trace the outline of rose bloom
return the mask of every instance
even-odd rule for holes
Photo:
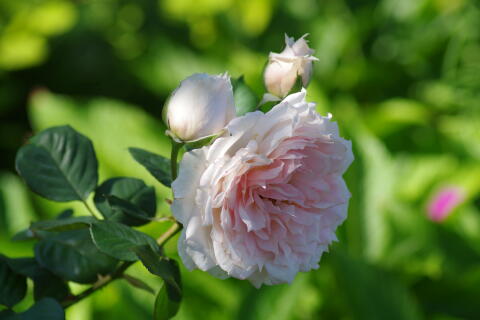
[[[268,92],[278,97],[283,98],[291,91],[294,86],[298,76],[301,77],[303,87],[307,87],[311,79],[313,67],[313,61],[319,60],[313,56],[314,50],[309,47],[306,38],[307,34],[303,36],[296,41],[285,34],[285,49],[280,53],[275,53],[271,52],[269,56],[269,61],[264,72],[264,82]]]
[[[335,229],[346,219],[348,202],[350,195],[342,176],[353,160],[350,142],[340,137],[336,123],[331,121],[331,117],[323,117],[316,113],[314,104],[305,102],[306,91],[289,96],[267,113],[253,112],[233,120],[226,126],[227,132],[211,145],[186,153],[181,162],[179,176],[173,183],[174,199],[172,209],[173,215],[185,226],[178,242],[179,253],[184,263],[190,270],[198,268],[222,279],[229,276],[241,279],[247,279],[255,286],[268,285],[291,282],[299,271],[306,271],[318,268],[321,255],[336,238]]]

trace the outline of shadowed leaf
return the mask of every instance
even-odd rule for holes
[[[85,229],[66,231],[55,234],[38,242],[35,247],[35,256],[40,265],[63,279],[80,283],[92,283],[96,281],[99,274],[107,274],[112,271],[118,261],[99,251],[92,241],[89,231]]]
[[[106,181],[99,186],[95,193],[94,201],[97,208],[106,219],[122,223],[133,226],[139,226],[150,222],[150,218],[154,218],[156,211],[156,202],[155,189],[146,185],[142,180],[133,178],[125,178],[113,178]]]
[[[20,274],[15,272],[9,265],[6,257],[0,255],[0,304],[11,308],[19,302],[25,297],[27,288],[26,277]]]
[[[135,148],[131,147],[129,151],[132,156],[136,161],[147,169],[152,176],[156,178],[159,182],[168,187],[170,187],[172,182],[170,171],[170,160],[163,157],[159,155],[139,148]]]

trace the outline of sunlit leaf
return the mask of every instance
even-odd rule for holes
[[[100,251],[110,256],[120,260],[130,261],[134,261],[138,259],[133,249],[139,246],[148,245],[154,250],[158,247],[154,239],[146,234],[124,225],[113,221],[102,221],[92,225],[90,229],[93,241]]]
[[[76,18],[76,9],[73,4],[67,1],[46,1],[46,2],[34,7],[26,18],[28,19],[26,22],[29,26],[31,28],[39,33],[46,35],[54,35],[62,33],[69,29],[74,25]]]
[[[19,150],[16,159],[16,169],[33,191],[48,199],[61,202],[76,200],[85,200],[96,186],[98,178],[98,165],[92,143],[89,139],[77,132],[69,126],[61,126],[48,129],[40,133],[31,139],[31,143],[26,145]]]
[[[4,33],[0,39],[0,68],[8,70],[15,70],[33,66],[39,64],[46,58],[48,51],[47,42],[45,38],[34,33],[16,31],[18,32],[12,32]]]
[[[366,119],[369,126],[373,131],[381,136],[391,133],[402,127],[414,125],[426,125],[430,116],[428,107],[420,103],[413,100],[404,99],[400,99],[393,99],[382,102]]]
[[[2,172],[0,175],[0,231],[8,234],[12,234],[26,227],[33,220],[37,219],[35,211],[31,202],[28,189],[18,175],[10,172]]]

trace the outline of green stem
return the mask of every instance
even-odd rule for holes
[[[121,264],[115,272],[110,275],[105,276],[100,278],[89,288],[77,295],[69,298],[71,298],[67,300],[62,302],[62,307],[65,309],[77,303],[86,298],[95,292],[101,289],[109,284],[115,280],[121,278],[123,274],[134,262],[130,262],[125,262]]]
[[[175,222],[168,230],[157,239],[157,243],[160,247],[161,246],[167,242],[177,233],[182,229],[182,225],[177,222]]]
[[[172,181],[176,179],[177,177],[178,172],[177,165],[178,154],[182,146],[182,143],[177,142],[172,139],[172,145],[170,161],[171,161],[171,171]]]
[[[77,295],[68,297],[68,299],[62,302],[62,307],[65,309],[77,303],[116,280],[123,277],[124,272],[132,265],[137,261],[128,261],[122,263],[112,274],[102,277],[89,288]],[[166,244],[174,235],[180,231],[182,227],[179,223],[175,222],[168,230],[157,239],[157,245],[162,246]]]
[[[97,215],[89,205],[86,200],[82,200],[82,202],[86,208],[89,212],[95,219],[100,220],[100,219]]]

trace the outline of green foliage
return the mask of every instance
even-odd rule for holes
[[[346,303],[352,316],[356,319],[380,319],[410,320],[421,319],[420,313],[413,299],[408,293],[407,289],[393,277],[384,271],[368,265],[363,262],[351,258],[337,251],[333,256],[333,266],[338,285],[339,292],[343,293],[346,298]],[[375,300],[375,304],[369,302]]]
[[[60,302],[64,300],[70,294],[70,290],[68,286],[64,280],[48,271],[40,267],[38,271],[32,279],[34,283],[34,289],[33,293],[35,302],[46,297],[52,298]]]
[[[103,150],[97,156],[100,163],[99,172],[100,177],[109,177],[116,176],[141,178],[149,185],[155,185],[158,200],[171,196],[171,191],[162,185],[158,184],[156,179],[151,176],[129,156],[128,149],[132,145],[151,150],[156,150],[160,155],[165,156],[169,154],[169,140],[163,133],[165,129],[160,122],[149,116],[138,108],[134,108],[130,105],[111,99],[93,99],[89,101],[78,101],[66,96],[58,95],[43,91],[39,91],[32,96],[31,105],[29,109],[32,126],[38,131],[51,127],[68,123],[80,130],[94,141],[97,150]],[[46,212],[52,211],[56,212],[67,208],[67,206],[39,200],[35,201]],[[169,206],[163,201],[159,201],[157,207],[158,212],[166,212]],[[82,204],[69,204],[68,208],[74,208],[76,212],[83,208]],[[105,124],[115,124],[112,126],[105,126]]]
[[[31,224],[30,229],[32,231],[64,231],[80,229],[87,228],[96,221],[93,217],[85,216],[81,216],[79,217],[72,217],[62,218],[54,220],[49,220],[36,222]]]
[[[65,313],[60,304],[56,300],[49,298],[45,298],[35,303],[31,308],[24,312],[17,314],[10,313],[6,315],[6,320],[36,320],[40,319],[59,320],[65,320]]]
[[[220,133],[198,139],[197,140],[189,141],[183,144],[183,146],[187,152],[198,148],[201,148],[210,144],[219,136],[223,133],[223,131]]]
[[[177,262],[174,260],[160,256],[151,245],[139,246],[134,249],[134,251],[149,271],[154,274],[162,278],[166,284],[166,288],[169,299],[178,303],[181,301],[182,293],[179,267]]]
[[[169,299],[167,291],[167,285],[165,282],[160,288],[156,296],[154,308],[154,320],[166,320],[170,319],[176,315],[180,307],[179,303]]]
[[[95,222],[94,218],[86,216],[77,217],[73,217],[73,210],[69,209],[66,209],[59,214],[56,219],[40,221],[32,223],[29,228],[16,233],[12,238],[13,241],[23,241],[35,239],[40,239],[48,237],[49,233],[45,231],[63,231],[80,229],[87,228],[90,224]]]
[[[153,238],[146,234],[129,227],[148,224],[156,214],[156,200],[155,189],[146,185],[142,180],[134,178],[111,178],[96,188],[98,176],[97,172],[98,164],[91,141],[68,126],[49,128],[31,139],[32,143],[19,149],[16,163],[17,169],[32,190],[45,197],[59,202],[74,200],[82,200],[86,210],[93,216],[74,216],[74,211],[70,209],[63,210],[55,219],[33,222],[28,229],[15,234],[14,240],[39,240],[34,247],[35,258],[19,258],[11,259],[0,255],[0,303],[10,308],[22,300],[27,292],[26,277],[33,281],[33,297],[36,302],[31,308],[22,313],[16,314],[11,310],[2,311],[2,316],[11,319],[29,319],[36,316],[51,319],[64,319],[64,309],[89,295],[88,290],[77,296],[70,294],[69,281],[86,284],[95,283],[89,290],[95,290],[119,278],[124,278],[133,286],[154,294],[154,290],[140,279],[124,274],[127,268],[138,258],[136,250],[148,246],[154,256],[161,257],[171,265],[173,262],[164,257],[161,249]],[[167,277],[165,268],[162,275],[170,288],[175,288],[175,300],[177,311],[179,306],[180,275],[177,263],[173,263],[176,283]],[[94,203],[105,219],[99,221],[87,202],[88,196],[96,187]],[[120,265],[118,260],[128,261]],[[159,170],[153,165],[152,170]]]
[[[37,261],[33,258],[4,258],[5,260],[12,270],[26,277],[32,278],[37,274],[39,266]]]
[[[94,199],[95,205],[104,217],[108,220],[120,222],[132,226],[139,226],[147,223],[156,215],[156,202],[155,189],[146,185],[142,180],[134,178],[112,178],[101,184],[96,190]]]
[[[92,225],[90,229],[93,241],[98,249],[102,252],[110,256],[120,260],[130,261],[134,261],[138,259],[134,251],[137,246],[147,245],[155,250],[158,246],[153,238],[141,232],[128,227],[122,224],[112,221],[102,221]]]
[[[259,102],[258,98],[252,89],[246,84],[243,75],[237,79],[232,79],[232,83],[234,94],[235,108],[236,106],[237,116],[240,116],[245,114],[256,110]]]
[[[129,284],[136,288],[143,290],[152,294],[155,294],[155,291],[147,284],[143,281],[139,279],[127,274],[123,274],[122,278],[126,280]]]
[[[33,256],[34,241],[62,234],[64,226],[87,229],[89,223],[45,222],[50,231],[28,229],[17,236],[27,241],[11,242],[9,237],[28,227],[31,221],[51,221],[59,211],[73,207],[77,218],[88,214],[81,202],[56,203],[31,195],[13,170],[15,154],[29,135],[53,126],[71,125],[94,142],[98,158],[100,183],[111,177],[138,177],[156,189],[157,215],[169,213],[170,177],[165,173],[153,177],[130,157],[128,149],[132,145],[165,157],[155,165],[169,172],[170,142],[159,119],[165,99],[183,78],[195,72],[221,73],[228,70],[234,80],[241,74],[258,98],[264,92],[261,73],[269,52],[281,52],[284,32],[297,38],[306,33],[319,61],[314,64],[313,79],[308,88],[308,97],[322,114],[331,112],[343,135],[352,139],[356,160],[345,176],[352,196],[348,218],[338,231],[339,241],[331,252],[342,251],[343,257],[324,256],[317,271],[298,275],[291,285],[254,288],[244,281],[216,279],[204,272],[182,270],[184,294],[176,319],[355,319],[410,316],[432,319],[480,319],[480,284],[478,256],[480,249],[479,170],[480,72],[480,8],[475,0],[375,1],[311,1],[174,0],[160,1],[90,1],[78,3],[67,1],[0,0],[0,242],[1,252],[13,257]],[[150,319],[155,298],[120,281],[67,310],[68,319]],[[441,187],[454,184],[466,190],[465,201],[440,225],[429,220],[425,211],[431,198]],[[42,297],[45,285],[34,286],[12,311],[0,311],[0,318],[27,310],[35,296]],[[138,266],[134,275],[157,292],[164,281]],[[31,279],[38,265],[34,257],[34,263],[9,268],[22,276]],[[124,216],[137,211],[115,194],[109,199]],[[157,237],[167,226],[153,222],[142,226],[141,231]],[[163,250],[176,259],[174,239]],[[60,276],[40,266],[57,280],[47,280],[56,288]],[[254,106],[239,100],[242,91],[236,90],[237,105]],[[36,172],[42,167],[37,161],[30,169]],[[72,284],[72,292],[77,295],[82,288]],[[358,294],[361,286],[373,297]],[[385,305],[396,311],[388,315]]]
[[[46,297],[50,297],[55,299],[58,301],[62,301],[70,293],[70,289],[64,280],[56,276],[46,269],[40,266],[35,258],[16,258],[14,259],[9,259],[8,262],[9,266],[18,273],[33,280],[34,286],[34,291],[33,293],[35,301],[39,300]]]
[[[71,28],[75,23],[77,12],[74,6],[67,1],[62,0],[58,1],[45,1],[41,3],[27,0],[20,5],[13,5],[9,2],[2,2],[0,6],[4,20],[2,25],[6,30],[0,38],[0,68],[14,70],[34,66],[44,61],[47,57],[48,50],[47,39],[55,35],[63,33]]]
[[[302,313],[304,308],[311,308],[311,302],[312,287],[308,285],[312,279],[308,274],[300,274],[295,282],[290,285],[285,285],[269,286],[259,289],[251,288],[243,299],[238,312],[237,319],[244,319],[248,320],[253,319],[278,320],[282,320],[294,318]]]
[[[5,257],[0,256],[0,284],[1,282],[0,291],[0,304],[4,305],[11,308],[12,307],[23,299],[26,293],[27,288],[25,276],[17,273],[9,266]]]
[[[147,169],[149,173],[165,186],[170,187],[172,182],[170,171],[170,160],[151,152],[137,148],[129,148],[129,152],[136,161]]]
[[[77,132],[69,126],[49,128],[33,138],[30,143],[19,150],[16,160],[16,169],[32,190],[45,198],[56,201],[85,200],[96,186],[98,178],[98,165],[93,146],[90,140]]]
[[[39,241],[35,246],[35,257],[40,265],[50,271],[54,274],[66,280],[81,283],[92,283],[96,281],[99,275],[104,275],[109,273],[116,265],[118,261],[99,251],[91,239],[89,230],[85,229],[59,232]]]

